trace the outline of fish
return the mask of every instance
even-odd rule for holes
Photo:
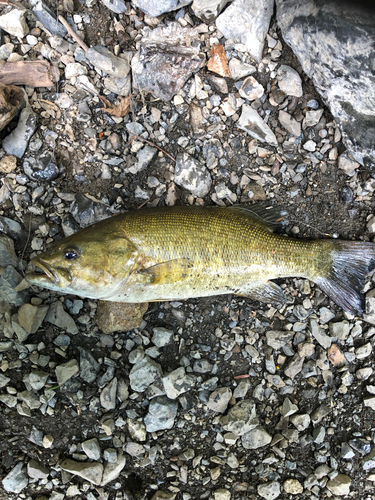
[[[102,220],[54,244],[48,249],[31,260],[26,276],[29,283],[44,288],[86,298],[120,302],[139,303],[143,302],[177,300],[226,294],[232,294],[269,303],[286,304],[292,299],[272,279],[298,277],[312,281],[346,312],[362,315],[364,308],[363,290],[366,276],[375,269],[375,243],[326,239],[311,240],[291,238],[280,233],[286,214],[276,207],[259,205],[234,205],[229,207],[173,206],[131,211]]]

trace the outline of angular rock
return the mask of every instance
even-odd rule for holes
[[[152,343],[159,348],[163,347],[171,343],[173,339],[174,335],[174,332],[165,328],[161,327],[154,327],[153,330]]]
[[[139,51],[133,59],[132,63],[133,85],[144,92],[150,91],[157,97],[165,101],[170,101],[178,92],[192,74],[204,65],[204,56],[200,55],[200,47],[199,36],[195,29],[181,27],[179,23],[170,23],[165,26],[161,26],[153,30],[146,30],[141,42]],[[188,47],[187,40],[192,41]]]
[[[255,66],[245,63],[236,58],[232,57],[229,62],[229,69],[233,80],[240,80],[240,79],[248,76],[256,72],[257,71]]]
[[[43,479],[49,476],[49,472],[48,468],[44,466],[40,463],[34,459],[32,459],[27,465],[27,472],[29,477],[33,479]]]
[[[86,463],[88,462],[78,462],[70,459],[66,459],[60,464],[60,468],[74,475],[76,475],[96,485],[100,485],[102,480],[103,474],[103,464],[96,462]]]
[[[25,290],[17,291],[16,287],[22,282],[22,276],[9,264],[1,274],[0,279],[0,298],[1,298],[8,303],[19,307],[26,303],[29,299],[29,294],[28,289]]]
[[[23,304],[18,311],[18,321],[19,325],[23,328],[29,333],[34,333],[38,330],[42,323],[47,313],[49,306],[45,305],[37,306],[30,304]]]
[[[42,25],[53,35],[58,35],[64,37],[67,32],[66,28],[58,21],[55,15],[51,10],[45,3],[41,1],[37,1],[35,5],[32,10],[35,16]]]
[[[294,332],[290,331],[276,331],[272,330],[267,332],[266,333],[267,345],[268,345],[274,349],[280,349],[286,345],[286,344],[291,343],[294,336]]]
[[[21,240],[23,240],[27,238],[26,232],[25,231],[18,222],[15,221],[7,217],[1,216],[0,217],[0,231],[4,233],[14,239]]]
[[[84,228],[95,223],[112,216],[113,214],[105,204],[94,202],[94,201],[79,193],[75,195],[75,200],[71,208],[71,213],[74,218],[81,228]]]
[[[163,376],[162,380],[166,396],[171,399],[175,399],[181,394],[190,390],[194,386],[195,382],[195,377],[185,374],[185,368],[181,367]]]
[[[37,123],[37,116],[32,109],[31,106],[26,106],[21,112],[17,126],[8,136],[3,139],[2,144],[3,149],[5,150],[7,154],[22,158],[26,150],[29,141],[36,129]]]
[[[98,440],[96,438],[92,438],[92,439],[82,442],[82,448],[84,452],[87,456],[89,458],[92,460],[99,460],[101,456],[101,452]]]
[[[253,76],[248,76],[243,82],[239,90],[240,95],[245,98],[251,101],[256,99],[260,99],[264,93],[264,88]]]
[[[223,9],[229,0],[194,0],[191,7],[195,15],[203,21],[208,24],[214,21]]]
[[[230,490],[222,488],[213,491],[213,500],[230,500],[231,496]]]
[[[50,305],[48,312],[45,319],[50,323],[61,328],[74,335],[78,333],[78,329],[73,319],[64,309],[63,305],[60,301],[56,301]]]
[[[319,110],[307,111],[306,114],[305,118],[303,121],[304,128],[314,126],[318,124],[323,113],[323,108]]]
[[[266,35],[268,31],[270,20],[273,13],[273,0],[265,0],[262,2],[255,0],[234,0],[230,6],[216,19],[216,26],[223,34],[228,39],[233,39],[234,41],[243,43],[247,48],[250,55],[259,63],[261,59]]]
[[[126,12],[127,8],[125,4],[122,0],[102,0],[102,1],[106,7],[117,14],[122,14],[122,13]]]
[[[109,91],[114,93],[120,96],[128,96],[131,91],[131,79],[130,74],[125,78],[118,78],[110,76],[104,78],[104,85]]]
[[[144,419],[144,424],[145,422],[147,432],[155,432],[160,430],[171,429],[173,426],[175,417],[176,417],[178,406],[177,402],[171,401],[165,396],[160,396],[151,400],[149,407],[149,411]]]
[[[29,29],[27,23],[25,19],[26,10],[15,8],[8,13],[4,15],[0,16],[0,28],[2,29],[11,35],[22,38],[29,33]]]
[[[43,388],[45,385],[49,377],[48,373],[38,369],[33,369],[29,375],[29,382],[32,388],[33,389],[37,391]]]
[[[283,484],[284,492],[288,494],[295,495],[299,494],[303,492],[303,487],[299,481],[295,479],[287,479]]]
[[[260,116],[257,111],[250,106],[243,103],[241,116],[239,120],[237,121],[236,126],[245,131],[250,135],[261,142],[265,142],[270,144],[274,146],[278,146],[277,140],[275,135],[268,125],[264,121]]]
[[[55,369],[56,376],[58,385],[61,387],[63,384],[79,372],[78,362],[74,359],[71,360],[58,366]]]
[[[24,471],[24,462],[20,462],[3,478],[2,483],[5,491],[15,493],[20,493],[28,484],[28,479]]]
[[[133,390],[137,392],[142,392],[146,390],[148,386],[158,379],[162,377],[162,371],[160,365],[151,359],[147,356],[146,356],[135,364],[131,370],[129,376],[130,381],[130,385]]]
[[[207,403],[207,407],[212,410],[219,413],[224,413],[228,406],[229,402],[232,397],[232,390],[228,387],[223,387],[217,389],[209,395],[209,399]]]
[[[243,400],[238,403],[229,410],[227,415],[223,416],[220,420],[221,424],[225,430],[234,434],[240,436],[250,431],[259,425],[259,420],[256,414],[256,406],[254,402],[250,400]]]
[[[294,69],[289,66],[285,65],[281,65],[277,71],[277,76],[279,88],[287,95],[298,97],[301,97],[303,94],[302,85],[302,81],[300,75]]]
[[[85,54],[86,59],[96,68],[99,69],[107,74],[117,78],[126,78],[130,71],[130,67],[127,61],[114,55],[111,51],[103,46],[99,45],[94,47],[89,48]]]
[[[102,407],[109,411],[115,409],[116,407],[117,380],[115,376],[110,383],[105,387],[103,389],[101,393],[100,394],[100,400]]]
[[[80,378],[86,382],[91,384],[95,380],[98,373],[100,369],[100,365],[94,357],[89,352],[82,348],[79,348],[80,356]]]
[[[375,132],[375,113],[369,104],[372,100],[375,83],[375,76],[373,58],[375,42],[375,18],[372,10],[368,11],[365,3],[347,2],[322,2],[311,0],[302,3],[297,0],[277,0],[276,4],[277,20],[284,39],[298,58],[304,71],[313,82],[318,91],[324,99],[339,126],[345,145],[357,162],[375,168],[375,145],[373,139]],[[369,61],[364,65],[363,60]],[[362,89],[358,95],[358,88]]]
[[[279,120],[282,126],[291,134],[298,137],[301,135],[301,124],[290,115],[281,109],[279,112]]]
[[[102,481],[100,486],[104,486],[118,477],[125,466],[126,462],[126,459],[124,455],[119,455],[114,463],[107,463],[104,468]]]
[[[191,192],[194,196],[202,198],[207,195],[211,187],[212,181],[211,176],[207,168],[192,157],[186,153],[181,153],[176,156],[175,177],[175,183]]]
[[[268,445],[272,440],[272,436],[270,436],[264,428],[259,426],[246,433],[241,436],[242,444],[245,449],[257,449],[264,446]]]
[[[134,0],[133,3],[145,13],[152,17],[157,17],[164,13],[179,9],[192,2],[190,0]]]
[[[351,480],[349,476],[343,474],[339,474],[334,478],[327,482],[327,488],[335,495],[341,496],[348,495],[350,492]]]
[[[103,301],[98,301],[98,307],[95,316],[95,320],[98,326],[103,332],[108,334],[119,331],[128,331],[139,327],[142,321],[144,315],[148,307],[148,303],[135,303],[137,304]]]
[[[338,161],[338,167],[342,170],[348,175],[352,175],[355,171],[356,169],[360,167],[360,163],[356,161],[352,158],[350,156],[346,151],[345,153],[341,154]]]

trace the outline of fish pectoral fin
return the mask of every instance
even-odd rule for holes
[[[186,278],[190,272],[192,265],[189,259],[175,259],[157,264],[147,268],[138,269],[137,273],[143,275],[147,282],[147,284],[157,285],[166,284],[172,284]]]
[[[253,287],[247,289],[242,292],[244,293],[238,292],[237,295],[245,296],[255,300],[258,300],[264,302],[272,302],[280,304],[291,302],[291,297],[284,293],[280,286],[273,282],[268,281],[264,283],[260,283]]]
[[[285,225],[287,221],[286,220],[287,212],[279,208],[270,205],[258,204],[252,205],[235,205],[228,207],[228,211],[229,210],[235,211],[242,214],[259,223],[260,223],[272,232],[281,229],[283,225]]]

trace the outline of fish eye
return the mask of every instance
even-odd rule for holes
[[[72,249],[66,249],[68,250],[64,250],[63,255],[65,259],[70,260],[74,260],[78,258],[79,256],[78,252],[76,250]]]

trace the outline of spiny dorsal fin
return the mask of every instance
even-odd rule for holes
[[[257,204],[252,205],[234,205],[228,208],[229,209],[240,213],[260,223],[266,227],[272,232],[276,230],[281,229],[287,222],[285,218],[287,214],[287,212],[279,208],[269,205]]]

